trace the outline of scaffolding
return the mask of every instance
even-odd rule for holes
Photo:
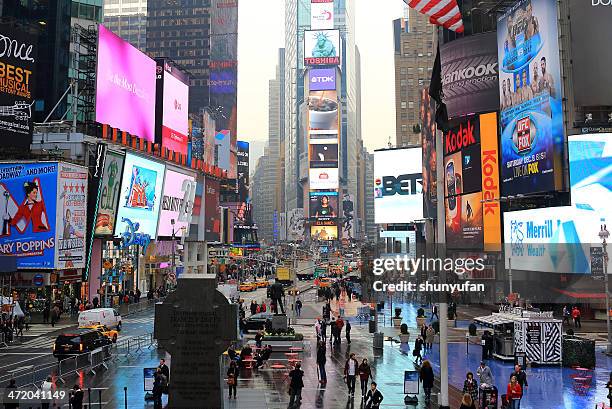
[[[96,134],[97,125],[95,123],[95,101],[96,79],[97,49],[97,27],[94,25],[90,25],[86,28],[75,23],[72,28],[72,34],[73,60],[71,66],[71,76],[75,81],[75,85],[72,90],[71,99],[76,100],[76,104],[72,103],[67,114],[70,115],[79,131],[92,135]],[[76,114],[76,123],[74,122],[75,114]]]

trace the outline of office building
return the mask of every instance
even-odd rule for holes
[[[433,42],[434,38],[434,26],[429,23],[428,17],[410,8],[405,8],[405,17],[393,21],[395,64],[395,95],[396,117],[396,147],[420,146],[419,101],[419,90],[428,86],[431,78],[431,73],[435,57]]]
[[[104,0],[104,25],[116,34],[145,53],[146,50],[147,12],[147,0]]]

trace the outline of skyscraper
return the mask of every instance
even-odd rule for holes
[[[124,39],[142,51],[146,52],[147,10],[147,0],[104,0],[104,25],[116,34]]]
[[[407,16],[393,21],[395,60],[396,136],[396,147],[420,146],[419,114],[419,90],[429,85],[433,64],[435,57],[433,47],[434,26],[429,23],[428,17],[410,8],[405,8]]]

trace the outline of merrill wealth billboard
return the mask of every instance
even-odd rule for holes
[[[558,190],[563,187],[562,164],[564,149],[563,119],[557,20],[557,3],[553,0],[521,0],[499,18],[497,23],[500,99],[501,121],[501,145],[502,161],[501,165],[502,191],[505,196]]]

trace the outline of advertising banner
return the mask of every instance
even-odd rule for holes
[[[183,73],[166,59],[156,59],[157,69],[157,104],[156,111],[157,115],[156,132],[158,136],[155,141],[162,144],[162,146],[170,150],[183,154],[187,154],[187,150],[189,130],[189,121],[188,117],[189,107],[189,79],[187,75]]]
[[[436,129],[435,114],[436,110],[435,101],[430,98],[428,88],[421,89],[420,108],[421,130],[422,152],[422,162],[423,166],[422,170],[423,208],[423,214],[425,218],[437,219],[436,208],[436,202],[437,177],[436,170]]]
[[[238,194],[240,202],[250,202],[249,191],[250,187],[249,164],[250,147],[248,142],[242,141],[237,141],[237,156],[238,160],[237,164],[238,180]]]
[[[497,23],[500,98],[501,120],[502,191],[504,195],[524,194],[562,189],[562,162],[564,146],[562,100],[558,38],[557,3],[551,0],[521,0],[509,9],[499,18]]]
[[[155,141],[155,118],[156,62],[103,26],[98,25],[98,43],[96,81],[96,121],[125,131],[151,142]]]
[[[5,255],[13,255],[18,257],[17,267],[21,269],[30,269],[34,268],[51,269],[55,267],[57,205],[58,191],[58,163],[49,162],[45,163],[8,163],[0,164],[0,210],[3,216],[3,224],[0,239],[0,254]]]
[[[334,4],[333,0],[323,0],[325,1],[317,0],[311,2],[311,30],[334,29]]]
[[[218,167],[229,172],[231,164],[230,161],[230,156],[231,138],[229,130],[223,130],[216,133],[215,136],[214,141],[216,153],[217,163],[216,163]]]
[[[297,208],[291,210],[287,212],[287,240],[292,242],[304,240],[305,228],[305,214],[303,208]]]
[[[374,152],[374,187],[375,223],[379,224],[390,223],[409,223],[423,218],[422,173],[422,148],[403,148],[399,149],[378,150]]]
[[[496,111],[499,107],[499,96],[497,42],[496,32],[472,35],[449,42],[440,46],[441,73],[443,90],[443,99],[446,106],[449,119],[482,112]]]
[[[338,217],[338,191],[311,191],[309,194],[309,217],[312,219],[329,219]]]
[[[318,226],[314,225],[316,226],[311,226],[311,239],[317,241],[338,240],[338,228],[336,225],[324,226]]]
[[[340,65],[340,34],[339,30],[308,30],[304,32],[304,63],[306,66],[327,65]]]
[[[609,205],[612,201],[612,148],[612,134],[587,134],[583,135],[569,135],[568,140],[568,150],[570,163],[571,205],[551,208],[509,212],[504,213],[504,240],[506,244],[506,267],[511,262],[513,268],[535,271],[543,271],[565,273],[588,273],[593,269],[589,266],[591,247],[600,245],[598,234],[601,224],[605,223],[609,225],[612,218],[612,210]],[[612,263],[607,268],[612,272]]]
[[[336,68],[321,68],[319,69],[313,68],[308,70],[309,87],[309,91],[326,91],[331,90],[335,91],[337,89],[336,80]]]
[[[94,227],[94,234],[98,236],[112,236],[114,231],[116,216],[120,193],[120,189],[121,177],[123,173],[124,155],[107,150],[101,182],[96,221]]]
[[[64,163],[60,163],[58,171],[58,182],[56,239],[57,247],[55,265],[56,269],[75,268],[85,268],[85,247],[87,212],[87,201],[88,173],[86,168],[76,165]]]
[[[612,49],[608,47],[601,47],[601,41],[612,38],[612,3],[608,0],[569,0],[570,10],[569,15],[571,30],[572,81],[575,104],[579,106],[612,106],[612,78],[609,67],[612,67]]]
[[[482,192],[475,192],[477,193],[466,194],[445,198],[446,232],[446,243],[449,248],[478,248],[482,247],[483,239],[483,231]]]
[[[467,193],[472,193],[481,189],[480,142],[480,125],[479,116],[467,118],[458,125],[453,127],[444,134],[444,153],[445,197]]]
[[[355,238],[355,228],[354,205],[354,196],[346,193],[343,196],[342,206],[343,208],[343,217],[341,226],[342,232],[342,237],[349,239]]]
[[[219,242],[221,239],[221,219],[219,206],[220,190],[220,186],[219,181],[207,177],[205,178],[204,195],[203,200],[204,198],[205,230],[205,240],[211,242]]]
[[[310,168],[338,168],[338,145],[336,140],[336,143],[330,144],[311,144],[309,148]]]
[[[29,149],[32,139],[33,126],[32,121],[32,107],[35,97],[36,64],[38,57],[38,41],[36,37],[11,25],[0,24],[0,36],[4,42],[0,59],[0,135],[2,135],[0,146],[14,148]]]
[[[501,220],[499,174],[499,166],[498,127],[497,114],[497,112],[480,115],[480,130],[481,134],[480,157],[482,185],[483,213],[483,229],[484,251],[497,251],[501,250]]]
[[[314,190],[324,189],[338,189],[339,185],[339,172],[338,168],[326,168],[322,169],[309,169],[309,176],[310,188]]]
[[[310,92],[308,100],[308,118],[309,128],[311,135],[316,131],[321,134],[331,134],[338,133],[338,124],[339,106],[337,96],[337,92],[335,91],[314,91]]]
[[[193,211],[196,189],[196,180],[194,174],[187,174],[167,167],[165,174],[159,221],[157,232],[157,237],[172,237],[172,233],[174,228],[175,237],[181,237],[189,235],[189,228]],[[171,224],[174,219],[174,226]]]
[[[120,192],[120,197],[115,227],[115,236],[120,236],[131,225],[138,226],[136,230],[142,234],[148,234],[152,240],[156,238],[157,229],[162,193],[165,169],[165,164],[149,160],[143,157],[127,153],[125,159],[124,169]]]
[[[228,70],[214,71],[210,72],[210,79],[208,80],[208,84],[211,91],[218,94],[235,94],[237,91],[237,71],[233,69]]]

